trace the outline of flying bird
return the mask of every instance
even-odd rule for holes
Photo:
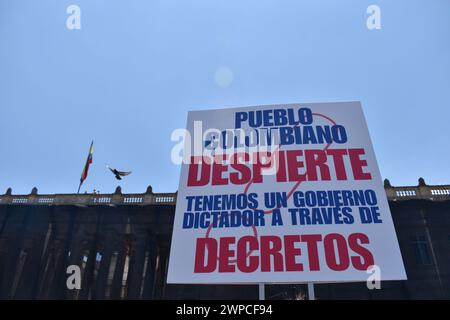
[[[120,177],[126,176],[132,173],[131,171],[129,172],[118,171],[117,169],[112,168],[107,165],[107,168],[114,174],[116,179],[118,180],[122,180],[122,178]]]

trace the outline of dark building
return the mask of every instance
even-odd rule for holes
[[[122,194],[119,187],[114,194],[70,194],[40,195],[34,187],[30,195],[13,195],[10,188],[4,195],[0,195],[0,299],[215,299],[258,299],[258,289],[256,285],[239,286],[231,285],[167,285],[166,279],[176,194],[155,194],[149,186],[145,194]],[[450,299],[450,185],[440,186],[429,186],[420,178],[418,186],[404,187],[392,187],[386,179],[385,187],[407,273],[408,280],[383,282],[380,290],[368,290],[365,283],[329,284],[315,284],[316,299]],[[266,285],[266,298],[271,299],[301,299],[307,296],[306,285]],[[68,290],[66,283],[68,276],[66,270],[69,265],[79,265],[82,273],[81,290]]]

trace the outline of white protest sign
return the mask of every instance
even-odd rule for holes
[[[188,113],[186,148],[188,162],[182,164],[174,222],[167,283],[276,283],[367,281],[367,268],[376,265],[381,269],[381,280],[403,280],[406,276],[392,219],[365,119],[359,102],[340,102],[279,105],[194,111]]]

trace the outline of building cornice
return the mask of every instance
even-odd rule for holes
[[[67,205],[86,206],[105,205],[109,206],[132,205],[175,205],[177,193],[153,193],[151,187],[148,187],[146,193],[138,193],[122,194],[120,187],[117,187],[115,192],[111,194],[85,193],[83,194],[38,194],[37,189],[33,188],[32,192],[27,195],[13,195],[10,187],[5,194],[0,196],[0,205]]]
[[[117,187],[115,192],[111,194],[86,193],[82,194],[38,194],[37,188],[33,188],[30,194],[24,195],[13,195],[10,187],[5,194],[0,195],[0,205],[63,205],[88,206],[104,205],[111,206],[136,205],[140,206],[151,205],[176,205],[177,193],[153,193],[152,189],[149,185],[145,193],[138,193],[122,194],[120,187]],[[436,201],[445,201],[450,200],[450,185],[427,185],[421,177],[417,186],[392,186],[387,178],[384,181],[384,186],[387,197],[389,201],[423,200]]]

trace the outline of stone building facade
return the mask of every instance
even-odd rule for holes
[[[40,195],[35,187],[29,195],[13,195],[10,188],[4,195],[0,195],[0,299],[258,299],[258,289],[257,285],[166,285],[166,277],[176,198],[176,193],[164,194],[153,193],[150,186],[144,194],[122,194],[119,187],[114,194],[66,194]],[[385,179],[385,187],[407,273],[408,280],[383,282],[380,290],[368,290],[365,283],[329,284],[315,284],[316,299],[450,299],[450,185],[432,186],[428,185],[420,178],[418,186],[394,187]],[[266,285],[266,298],[271,299],[303,299],[307,297],[306,285]],[[81,290],[68,290],[66,283],[68,275],[66,271],[68,265],[79,265],[82,275]]]

